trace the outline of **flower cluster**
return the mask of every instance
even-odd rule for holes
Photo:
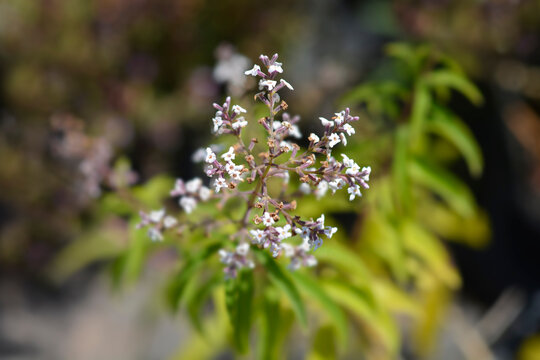
[[[212,120],[212,132],[218,136],[231,135],[236,142],[225,150],[214,145],[198,151],[195,157],[205,162],[205,173],[210,179],[212,190],[204,186],[201,179],[196,178],[185,183],[179,178],[170,196],[180,196],[180,205],[188,213],[193,211],[198,202],[217,198],[223,203],[234,196],[245,200],[246,207],[242,217],[230,220],[237,225],[237,232],[232,235],[233,243],[237,244],[234,251],[223,249],[219,252],[221,261],[225,266],[226,277],[235,277],[239,269],[255,267],[249,253],[252,246],[268,250],[273,257],[285,256],[290,259],[290,268],[294,270],[302,266],[313,266],[318,263],[312,253],[322,245],[324,238],[331,238],[337,231],[336,227],[326,226],[324,213],[317,219],[303,219],[294,213],[298,197],[312,193],[319,198],[325,195],[329,189],[334,193],[346,187],[350,201],[361,195],[361,189],[367,189],[371,167],[361,167],[344,153],[341,161],[332,156],[332,152],[338,144],[347,145],[347,137],[356,133],[351,124],[359,119],[351,115],[349,108],[337,113],[330,119],[320,118],[324,130],[318,135],[313,133],[308,137],[309,145],[303,151],[293,140],[303,137],[298,126],[299,117],[286,114],[288,104],[280,98],[279,91],[284,89],[293,91],[291,84],[281,77],[283,66],[276,54],[270,58],[261,54],[260,59],[263,65],[254,65],[252,69],[245,71],[246,75],[258,78],[259,91],[254,97],[269,109],[268,115],[255,122],[264,129],[265,139],[253,138],[245,142],[243,130],[248,124],[246,108],[232,103],[229,96],[222,105],[214,104],[216,112]],[[269,180],[273,178],[281,179],[282,185],[279,192],[269,186]],[[143,219],[144,224],[162,230],[161,218],[155,223]],[[301,183],[297,189],[292,189],[288,181],[294,177]]]

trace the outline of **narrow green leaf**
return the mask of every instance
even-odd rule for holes
[[[427,120],[427,117],[432,105],[432,99],[428,89],[422,81],[417,81],[414,90],[410,122],[411,126],[410,141],[410,146],[416,149],[421,149],[423,145],[421,142],[425,124]]]
[[[257,255],[261,263],[265,268],[272,283],[284,293],[290,302],[293,310],[295,313],[300,324],[305,328],[307,328],[307,316],[305,306],[296,287],[292,281],[289,274],[283,270],[281,266],[268,254],[266,252],[258,251]]]
[[[217,273],[208,279],[202,282],[202,284],[193,293],[191,297],[185,300],[186,304],[187,312],[191,322],[195,329],[202,335],[204,335],[204,329],[202,325],[201,316],[201,309],[211,295],[213,289],[217,286],[222,283],[223,279],[223,275],[221,273]]]
[[[406,249],[420,258],[433,272],[435,276],[450,288],[454,289],[459,287],[461,282],[459,275],[454,266],[451,264],[448,252],[441,243],[441,241],[412,221],[404,221],[401,225],[401,231]]]
[[[271,288],[265,292],[263,300],[263,305],[261,313],[262,326],[261,327],[260,339],[258,343],[257,355],[257,359],[262,360],[271,360],[279,358],[279,341],[278,337],[280,324],[283,320],[279,300],[279,294]]]
[[[123,277],[128,284],[134,283],[139,278],[150,241],[145,230],[136,228],[137,219],[129,222],[129,237],[130,241],[128,251],[127,249],[123,272]]]
[[[311,298],[317,301],[326,312],[327,312],[332,325],[336,328],[341,347],[344,348],[347,342],[348,333],[347,320],[344,314],[340,308],[322,288],[318,282],[307,275],[298,272],[294,272],[291,274],[294,281],[298,284],[299,288]]]
[[[482,172],[483,168],[483,159],[481,150],[472,133],[468,127],[458,118],[447,110],[440,107],[434,107],[431,120],[429,122],[428,129],[446,139],[458,149],[464,157],[468,166],[470,173],[475,176],[479,176]]]
[[[482,95],[476,86],[462,74],[446,69],[438,70],[425,74],[423,79],[426,84],[433,87],[439,87],[439,86],[451,88],[461,93],[471,101],[474,105],[480,105],[483,101]]]
[[[247,352],[249,348],[249,338],[251,323],[254,291],[253,276],[253,272],[250,270],[239,271],[237,278],[228,280],[226,284],[226,303],[229,316],[233,330],[233,342],[238,352],[243,354]]]
[[[462,216],[467,218],[473,216],[476,210],[474,199],[471,192],[466,185],[451,173],[443,168],[423,158],[415,157],[409,164],[408,170],[411,177],[415,182],[428,188],[440,196],[457,212]]]
[[[394,192],[396,200],[397,209],[406,213],[409,211],[411,203],[411,190],[409,176],[407,172],[407,168],[409,160],[409,152],[408,148],[409,140],[409,135],[407,127],[402,126],[397,129],[394,150],[394,160],[392,166],[392,180],[395,191]]]
[[[185,263],[178,273],[173,276],[167,287],[167,300],[170,307],[175,311],[178,309],[188,282],[194,278],[194,273],[202,266],[204,261],[216,252],[222,247],[222,242],[213,242],[197,253],[187,258]]]
[[[335,327],[328,325],[326,325],[319,328],[315,335],[311,349],[311,350],[307,357],[308,360],[329,360],[336,359],[337,355],[336,336]]]
[[[316,256],[318,261],[330,264],[342,270],[346,274],[351,274],[356,283],[368,285],[368,288],[371,284],[371,275],[363,260],[355,252],[336,242],[327,242],[318,250]]]

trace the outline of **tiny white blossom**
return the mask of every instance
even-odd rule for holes
[[[275,130],[276,130],[282,126],[282,123],[279,121],[273,121],[272,126],[274,131]]]
[[[280,245],[281,249],[286,257],[290,257],[294,255],[294,247],[291,245],[287,243],[281,243]]]
[[[222,262],[224,264],[228,265],[232,262],[233,258],[233,254],[223,249],[220,249],[218,253],[220,257],[220,262]]]
[[[213,132],[216,133],[221,129],[219,128],[223,125],[223,121],[221,117],[214,117],[212,120],[214,125]]]
[[[300,131],[298,126],[296,125],[291,125],[291,127],[289,131],[289,135],[297,139],[303,138],[302,137],[302,135]]]
[[[308,241],[310,236],[311,232],[310,228],[306,227],[302,227],[300,230],[300,228],[296,228],[295,231],[295,233],[301,237],[304,241],[304,242]]]
[[[328,189],[328,182],[324,180],[321,180],[317,186],[315,193],[317,199],[321,199],[326,193]]]
[[[292,150],[292,146],[291,143],[290,143],[286,141],[281,141],[280,143],[280,147],[284,149],[285,152],[289,152]]]
[[[344,184],[345,183],[343,179],[339,178],[332,181],[328,182],[329,187],[332,191],[333,194],[338,190],[342,188]]]
[[[299,189],[303,194],[307,195],[311,193],[311,187],[306,183],[301,183],[299,187]]]
[[[329,143],[328,145],[332,148],[337,144],[340,142],[340,138],[337,134],[333,133],[329,136]]]
[[[187,192],[192,194],[196,194],[201,186],[202,184],[202,180],[199,178],[195,178],[191,180],[187,182],[186,181],[185,187]]]
[[[278,236],[279,240],[283,240],[292,236],[291,233],[291,226],[288,224],[287,224],[282,227],[277,227],[274,229],[278,232]]]
[[[334,122],[326,119],[327,118],[321,117],[319,117],[320,122],[321,120],[322,125],[326,127],[330,127],[334,126]]]
[[[331,227],[329,226],[325,228],[324,233],[328,238],[332,238],[332,237],[337,231],[338,230],[337,227]]]
[[[234,170],[235,171],[231,171],[229,174],[232,179],[238,181],[243,181],[242,178],[242,173],[240,171]]]
[[[155,223],[159,223],[161,220],[165,215],[165,210],[163,209],[159,209],[161,210],[151,211],[149,215],[150,216],[148,216],[151,222]]]
[[[210,147],[207,147],[206,150],[206,156],[205,161],[210,164],[214,162],[216,160],[216,156],[215,154]]]
[[[356,196],[362,196],[361,192],[360,191],[360,187],[356,184],[348,188],[348,193],[350,194],[349,198],[349,202],[350,201],[354,200]]]
[[[279,81],[285,85],[285,86],[291,90],[295,90],[294,89],[291,84],[286,81],[287,80],[282,79]]]
[[[210,198],[211,194],[211,190],[208,188],[204,186],[202,186],[199,191],[199,196],[202,201],[206,201]]]
[[[367,174],[363,176],[363,180],[365,181],[369,181],[369,177],[371,172],[371,168],[369,165],[368,167],[364,167],[360,170],[363,172],[367,171]]]
[[[248,123],[245,119],[244,117],[238,117],[234,123],[232,123],[232,128],[236,130],[239,128],[243,128],[248,125]]]
[[[160,230],[152,227],[148,229],[147,234],[151,240],[151,241],[155,242],[164,240],[163,239],[163,236]]]
[[[344,111],[343,111],[339,113],[335,113],[335,117],[334,119],[337,125],[341,125],[343,123],[344,119]]]
[[[243,113],[247,113],[247,110],[242,107],[238,105],[233,105],[232,110],[232,111],[238,113],[236,114]]]
[[[259,65],[255,64],[252,69],[248,70],[243,73],[246,75],[256,76],[258,75],[258,71],[261,69]]]
[[[343,125],[343,127],[344,131],[348,134],[346,135],[352,136],[350,135],[355,134],[355,130],[350,124],[347,124]]]
[[[276,72],[282,73],[283,71],[282,67],[282,63],[278,62],[274,62],[274,64],[270,65],[268,68],[269,73]]]
[[[308,138],[308,140],[312,141],[312,142],[316,143],[320,141],[320,138],[315,134],[313,133],[312,132]]]
[[[308,267],[312,267],[317,265],[317,261],[315,257],[314,256],[310,256],[306,258],[305,265]]]
[[[266,237],[266,236],[263,230],[258,229],[256,230],[251,230],[250,233],[252,237],[252,242],[256,244],[260,245]]]
[[[321,215],[316,221],[318,229],[322,229],[324,228],[325,216],[326,215],[322,214]]]
[[[352,159],[348,158],[348,156],[344,154],[342,154],[343,160],[344,158],[343,162],[346,167],[352,167],[355,163]]]
[[[197,204],[196,199],[192,197],[186,196],[185,196],[181,198],[179,202],[180,206],[184,209],[185,212],[189,214],[190,213],[194,210]]]
[[[265,87],[270,91],[274,88],[277,83],[276,81],[270,80],[260,80],[259,84],[259,88],[262,90]]]
[[[351,166],[346,170],[346,174],[351,175],[356,175],[360,170],[359,166],[354,161]]]
[[[177,219],[171,216],[166,216],[163,222],[165,228],[170,228],[176,225],[178,221],[177,220]]]
[[[345,147],[347,144],[347,140],[344,134],[342,133],[339,134],[339,135],[342,142]]]
[[[221,188],[226,188],[227,186],[226,180],[222,177],[220,177],[215,181],[214,185],[215,189],[216,192],[220,192]]]
[[[270,213],[266,212],[265,212],[262,217],[262,221],[264,225],[268,227],[269,226],[273,225],[275,222]]]
[[[239,244],[236,249],[236,253],[241,256],[246,256],[249,250],[249,244],[244,242],[244,243]]]
[[[231,146],[227,152],[221,155],[221,158],[228,162],[234,160],[235,158],[235,156],[234,147]]]
[[[318,236],[312,244],[312,251],[314,251],[321,247],[323,243],[323,240],[319,237]]]

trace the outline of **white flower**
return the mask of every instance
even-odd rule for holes
[[[276,61],[276,62],[268,67],[268,69],[269,73],[276,72],[282,73],[283,71],[282,67],[282,63]]]
[[[287,80],[281,79],[280,82],[285,85],[285,86],[291,90],[295,90],[294,89],[291,84],[286,81]]]
[[[343,179],[339,178],[332,181],[328,182],[329,187],[332,191],[333,194],[338,190],[342,188],[345,182]]]
[[[324,228],[325,216],[326,215],[322,214],[321,215],[316,221],[318,229],[322,229]]]
[[[315,241],[312,244],[312,251],[314,251],[321,247],[323,243],[323,240],[319,237],[317,237]]]
[[[266,237],[266,236],[263,230],[256,229],[258,230],[251,230],[250,233],[252,236],[252,242],[259,245],[263,242]]]
[[[256,76],[258,75],[258,71],[260,71],[260,66],[256,64],[255,64],[252,69],[248,70],[243,73],[246,75]]]
[[[220,262],[222,262],[224,264],[229,265],[233,260],[233,254],[223,249],[220,249],[218,253],[220,257]]]
[[[315,192],[316,197],[317,199],[321,199],[326,193],[328,189],[328,182],[324,181],[326,180],[321,180],[323,181],[320,181]]]
[[[196,163],[198,163],[204,161],[206,156],[206,153],[204,148],[198,148],[193,154],[191,158],[192,161]]]
[[[322,125],[326,127],[330,127],[334,126],[334,122],[326,119],[327,118],[321,117],[319,117],[320,122],[321,120]]]
[[[320,138],[315,134],[313,133],[312,132],[308,138],[308,140],[312,141],[312,142],[316,143],[320,141]]]
[[[329,136],[329,146],[332,148],[337,144],[340,142],[340,138],[337,134],[333,133]]]
[[[152,227],[148,229],[147,234],[151,240],[152,241],[154,242],[163,240],[163,236],[161,232],[157,229]]]
[[[344,111],[343,111],[339,113],[335,113],[335,117],[334,119],[337,125],[341,125],[343,123],[344,119]]]
[[[182,208],[183,208],[185,212],[189,214],[190,213],[194,210],[197,204],[196,199],[192,197],[186,196],[185,196],[181,198],[179,203]]]
[[[287,243],[282,243],[281,242],[280,247],[286,257],[292,257],[294,254],[294,247],[291,245]]]
[[[215,154],[210,147],[207,147],[206,150],[206,156],[205,160],[206,162],[211,164],[212,163],[215,161],[216,161],[216,156]]]
[[[170,228],[176,225],[178,221],[174,217],[170,216],[166,216],[163,222],[165,228]]]
[[[187,182],[186,182],[185,186],[188,193],[195,194],[197,193],[202,184],[202,180],[199,178],[195,178],[191,180]]]
[[[269,226],[273,225],[275,222],[270,213],[266,212],[265,212],[262,217],[262,221],[264,225],[268,227]]]
[[[303,194],[307,195],[311,193],[311,187],[306,183],[301,183],[299,187],[299,189]]]
[[[283,240],[292,236],[291,231],[291,226],[288,224],[284,225],[286,226],[281,227],[277,227],[274,229],[278,232],[278,236],[279,240]]]
[[[222,188],[226,188],[227,186],[226,180],[222,177],[220,177],[215,181],[214,185],[215,189],[216,192],[220,192],[221,187]]]
[[[280,143],[280,147],[284,149],[285,152],[290,152],[292,150],[292,146],[289,142],[285,141],[281,141]]]
[[[337,231],[338,230],[337,227],[331,227],[329,226],[325,228],[324,233],[328,238],[332,238],[332,237]]]
[[[350,136],[353,134],[355,134],[355,129],[349,124],[345,124],[344,126],[343,124],[343,128],[346,133]]]
[[[272,126],[274,131],[275,130],[276,130],[282,126],[282,123],[279,121],[273,121]]]
[[[354,162],[353,162],[350,167],[346,170],[346,174],[355,176],[360,170],[359,165]]]
[[[231,171],[229,174],[232,179],[236,181],[243,181],[242,178],[242,173],[240,171],[234,170],[235,171]]]
[[[237,165],[233,162],[229,160],[225,166],[225,169],[230,176],[232,176],[233,173],[242,171],[244,167],[243,165]]]
[[[211,190],[208,188],[204,186],[202,186],[199,191],[199,196],[202,201],[206,201],[210,198],[211,194]]]
[[[362,196],[362,195],[360,191],[360,187],[356,184],[348,188],[348,190],[347,190],[350,195],[349,197],[349,201],[350,201],[354,200],[356,196]]]
[[[363,172],[367,172],[367,174],[363,176],[363,180],[365,181],[369,181],[369,177],[371,172],[371,168],[369,165],[368,167],[364,167],[360,170]]]
[[[305,265],[308,267],[312,267],[317,265],[317,261],[315,257],[313,256],[307,256],[305,260]]]
[[[277,83],[276,81],[270,80],[260,80],[259,84],[259,88],[262,90],[265,87],[270,91],[274,88]]]
[[[304,241],[304,242],[308,241],[310,237],[311,231],[309,227],[303,227],[300,229],[301,228],[296,228],[295,231],[295,233],[301,237]]]
[[[243,113],[247,113],[247,110],[242,107],[238,105],[233,105],[232,107],[232,111],[237,113],[238,114]]]
[[[155,223],[159,223],[164,216],[165,214],[165,210],[163,209],[159,209],[161,210],[151,211],[149,215],[150,216],[148,216],[151,222]]]
[[[344,134],[342,133],[339,134],[339,135],[342,142],[345,147],[347,144],[347,140]]]
[[[239,128],[243,128],[248,125],[248,123],[245,119],[244,117],[238,117],[234,123],[232,123],[232,128],[236,130]]]
[[[297,125],[291,125],[291,127],[289,130],[289,135],[297,139],[303,138],[302,137],[302,135]]]
[[[344,154],[340,155],[344,158],[343,162],[346,167],[352,167],[355,162],[351,159],[347,157],[348,156]]]
[[[234,147],[231,146],[227,152],[221,155],[221,158],[228,162],[234,160],[235,158],[235,156]]]
[[[212,120],[214,125],[213,132],[216,133],[221,129],[219,128],[223,125],[223,121],[221,117],[214,117]]]
[[[236,253],[241,256],[246,256],[249,250],[249,244],[244,242],[244,243],[239,244],[236,249]]]

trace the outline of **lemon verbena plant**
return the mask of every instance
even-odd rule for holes
[[[293,91],[291,84],[281,77],[283,68],[276,53],[272,58],[261,54],[262,67],[256,64],[244,74],[258,78],[259,91],[254,98],[264,104],[268,111],[266,116],[259,119],[250,119],[246,109],[232,103],[229,96],[222,105],[213,103],[216,113],[212,120],[212,132],[217,136],[231,136],[236,143],[218,153],[219,146],[212,145],[200,150],[194,157],[204,160],[208,184],[200,178],[194,178],[188,181],[177,179],[170,195],[179,199],[179,206],[189,215],[201,202],[215,202],[221,209],[230,199],[238,199],[245,204],[243,213],[239,217],[228,216],[226,223],[235,225],[229,241],[218,253],[227,278],[235,278],[240,270],[246,268],[251,269],[256,266],[256,258],[249,253],[252,248],[267,249],[274,258],[282,256],[290,258],[289,269],[294,270],[302,266],[310,267],[318,264],[314,253],[323,243],[323,239],[330,239],[338,229],[331,226],[326,226],[324,213],[316,219],[303,217],[295,212],[298,199],[303,195],[314,193],[316,197],[329,196],[328,192],[347,191],[351,201],[360,196],[362,189],[367,189],[371,168],[359,166],[353,159],[343,153],[338,159],[332,153],[339,145],[347,145],[347,138],[356,132],[351,124],[360,118],[351,115],[348,108],[335,114],[330,120],[320,117],[322,128],[321,134],[311,133],[308,138],[309,144],[303,151],[294,141],[303,137],[297,125],[300,117],[287,114],[288,104],[280,98],[279,91]],[[140,212],[142,220],[137,226],[146,228],[151,241],[163,240],[163,232],[174,231],[182,233],[183,229],[194,225],[177,219],[162,209],[148,213]],[[244,129],[251,123],[255,123],[263,129],[262,136],[244,140]],[[209,230],[223,225],[223,220],[219,218],[219,226],[208,221],[204,224]],[[283,184],[275,189],[269,183],[276,178]],[[299,186],[293,186],[290,178],[296,176],[299,180]]]

